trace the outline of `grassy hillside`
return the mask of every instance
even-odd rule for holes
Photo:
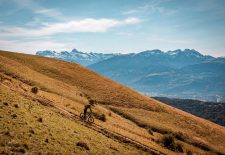
[[[96,119],[95,123],[109,130],[123,135],[147,146],[166,154],[186,153],[189,152],[202,154],[211,153],[225,153],[225,128],[177,109],[173,108],[153,99],[149,98],[115,82],[99,75],[92,71],[76,64],[37,56],[22,54],[0,51],[0,70],[1,84],[10,88],[17,92],[21,92],[24,94],[30,94],[31,87],[36,86],[40,89],[36,96],[50,100],[57,106],[78,115],[82,110],[85,103],[90,99],[96,100],[98,104],[93,111],[106,116],[106,122]],[[76,123],[68,120],[68,125]],[[169,146],[167,145],[168,135],[169,137]],[[59,124],[53,124],[52,127],[57,126]],[[9,124],[8,127],[9,129],[12,124]],[[52,109],[46,109],[50,112]],[[41,116],[40,112],[37,117]],[[82,134],[86,131],[81,131]]]
[[[54,112],[51,108],[47,108],[42,105],[38,104],[37,102],[33,102],[22,97],[16,93],[9,90],[6,87],[0,86],[0,119],[1,123],[0,130],[1,134],[0,145],[0,154],[13,153],[18,153],[39,154],[37,153],[46,154],[48,153],[53,154],[115,154],[145,154],[144,152],[128,145],[123,144],[106,137],[99,133],[81,125],[77,122],[72,121],[63,117],[59,114]],[[77,142],[82,142],[87,145],[87,148],[81,146],[77,146]]]

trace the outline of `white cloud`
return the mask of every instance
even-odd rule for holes
[[[39,14],[44,14],[45,15],[52,14],[56,15],[60,13],[55,9],[53,9],[41,8],[43,9],[35,10],[34,13]]]
[[[57,20],[63,20],[65,18],[60,11],[56,8],[47,8],[43,6],[39,3],[37,2],[39,1],[31,0],[12,0],[17,7],[16,10],[10,12],[12,13],[10,14],[15,13],[20,10],[25,9],[30,10],[32,13],[42,15],[44,16],[53,18]]]
[[[146,15],[153,13],[160,13],[160,14],[169,16],[174,14],[177,13],[178,10],[170,9],[163,6],[162,4],[171,0],[150,0],[152,1],[148,1],[146,4],[142,5],[139,6],[129,10],[123,11],[122,12],[123,15],[140,14],[148,14]]]
[[[127,15],[134,14],[140,11],[137,9],[131,9],[133,10],[123,11],[122,14]]]
[[[40,8],[33,9],[33,13],[42,15],[58,19],[64,19],[64,18],[61,12],[57,9],[52,9],[54,8],[48,9],[50,8],[42,8],[44,7]]]
[[[139,19],[135,17],[132,17],[125,19],[125,24],[135,24],[140,23],[140,19]]]
[[[0,40],[0,44],[1,50],[15,51],[17,52],[33,54],[34,53],[37,51],[39,51],[49,49],[58,51],[65,50],[72,46],[71,43],[64,43],[47,40],[43,40],[29,41],[21,42],[17,40],[11,41],[13,40]],[[73,48],[75,45],[76,44],[73,44]]]
[[[100,19],[86,18],[86,19],[70,21],[61,23],[58,23],[45,25],[37,29],[26,28],[18,27],[0,27],[1,35],[1,37],[27,37],[46,36],[53,35],[59,33],[66,33],[87,32],[105,32],[109,30],[110,28],[122,26],[126,25],[130,25],[140,23],[140,19],[134,17],[130,17],[123,20],[108,19],[104,18]]]

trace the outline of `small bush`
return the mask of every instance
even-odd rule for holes
[[[104,123],[106,121],[106,117],[105,114],[101,114],[99,118],[99,120],[103,121]]]
[[[6,102],[2,103],[6,106],[8,106],[8,103]]]
[[[12,132],[6,131],[4,134],[11,137],[14,137],[14,134]]]
[[[182,144],[178,143],[177,145],[176,143],[176,150],[174,151],[179,152],[183,153],[184,152]]]
[[[16,108],[19,108],[18,104],[14,104],[15,109]]]
[[[71,105],[68,103],[64,106],[69,107]]]
[[[47,144],[49,142],[48,138],[46,138],[45,141]]]
[[[147,128],[147,130],[149,134],[153,135],[153,132],[151,128]]]
[[[172,135],[174,135],[176,139],[183,141],[185,141],[187,137],[184,133],[180,132],[175,133]]]
[[[35,133],[33,129],[31,129],[28,131],[32,134],[36,134]]]
[[[105,114],[99,114],[95,112],[93,112],[93,114],[95,118],[104,122],[106,121],[106,117]]]
[[[187,155],[193,155],[192,151],[188,150],[187,153]]]
[[[28,144],[23,144],[24,148],[28,150],[29,149]]]
[[[179,152],[183,152],[183,146],[180,144],[176,144],[175,141],[174,137],[171,135],[165,135],[162,139],[162,143],[165,148],[166,146],[166,148],[171,150],[174,151]]]
[[[192,146],[193,145],[197,147],[206,151],[212,151],[212,147],[211,149],[207,144],[200,142],[199,142],[195,141],[197,142],[192,142]]]
[[[108,116],[111,116],[113,114],[110,112],[109,111]]]
[[[38,118],[37,121],[39,122],[43,122],[43,119],[42,118]]]
[[[118,149],[112,146],[110,146],[110,149],[117,151],[118,151]]]
[[[80,141],[80,143],[79,141],[76,145],[81,147],[87,150],[90,150],[88,146],[85,142]]]
[[[17,153],[20,154],[25,154],[26,152],[27,151],[23,148],[11,148],[12,153],[13,152],[16,152],[17,155]]]
[[[174,150],[175,148],[175,144],[174,137],[170,135],[166,135],[162,138],[162,142],[164,146],[165,147],[169,149]]]
[[[13,117],[11,118],[17,118],[17,115],[15,114],[10,115]]]
[[[36,87],[32,87],[31,90],[32,93],[37,94],[38,92],[38,88]]]

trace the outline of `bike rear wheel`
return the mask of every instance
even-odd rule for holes
[[[91,116],[88,117],[88,122],[90,123],[94,123],[94,118]]]

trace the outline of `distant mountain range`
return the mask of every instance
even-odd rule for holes
[[[53,52],[47,53],[49,51],[37,52],[37,55],[52,57],[78,63],[87,67],[109,78],[119,82],[144,94],[151,96],[163,96],[177,98],[187,98],[211,101],[225,101],[225,57],[216,58],[211,56],[203,55],[195,50],[187,49],[183,50],[177,49],[179,50],[165,52],[158,50],[149,50],[138,53],[122,54],[112,54],[92,53],[78,52],[76,49],[71,52],[63,52],[59,53]],[[64,53],[71,55],[66,57]]]
[[[120,54],[111,54],[95,53],[93,52],[87,53],[76,50],[78,49],[74,49],[70,52],[65,51],[59,52],[57,52],[49,50],[41,51],[36,52],[36,55],[48,57],[50,57],[54,58],[71,62],[75,62],[84,66],[86,66],[102,61],[113,57],[118,55]]]

